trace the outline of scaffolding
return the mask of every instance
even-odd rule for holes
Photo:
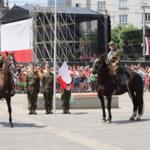
[[[33,39],[34,59],[36,62],[47,61],[53,61],[54,49],[54,8],[48,7],[32,7],[29,12],[30,16],[29,17],[33,19],[32,32],[33,30]],[[75,18],[75,14],[73,15],[69,14],[69,13],[66,7],[64,9],[58,12],[57,13],[57,49],[56,56],[57,62],[67,61],[75,58],[75,50],[78,46],[80,37],[77,37],[76,33],[77,27],[76,21]],[[66,13],[61,13],[64,12]]]

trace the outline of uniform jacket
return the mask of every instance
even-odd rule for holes
[[[42,79],[42,88],[44,93],[49,93],[47,92],[53,91],[53,85],[54,77],[52,72],[45,72]]]
[[[26,78],[27,86],[27,92],[30,93],[39,93],[40,85],[40,79],[37,73],[35,72],[29,72],[27,75],[27,80]]]

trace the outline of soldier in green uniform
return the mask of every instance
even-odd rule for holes
[[[50,65],[47,63],[45,66],[45,71],[42,78],[42,84],[43,94],[45,102],[45,106],[46,114],[50,114],[54,113],[52,112],[52,108],[53,92],[53,85],[54,77],[52,72],[51,71]]]
[[[37,73],[34,69],[34,65],[32,62],[29,67],[29,70],[27,76],[27,81],[26,79],[27,85],[27,92],[28,102],[29,114],[37,114],[36,112],[37,104],[37,100],[40,87],[40,79]]]
[[[116,89],[113,94],[119,94],[120,92],[121,86],[127,85],[126,84],[128,77],[129,79],[129,74],[126,69],[121,66],[120,65],[120,61],[122,56],[122,52],[117,48],[116,44],[112,41],[108,43],[110,44],[109,45],[110,51],[107,56],[107,59],[108,63],[110,66],[112,70],[111,74],[112,73],[114,75],[115,75],[116,82],[115,80],[116,85]]]
[[[62,104],[63,114],[71,114],[70,110],[69,112],[70,107],[70,103],[71,93],[71,84],[67,84],[65,88],[63,89],[62,90],[61,98],[62,100]]]

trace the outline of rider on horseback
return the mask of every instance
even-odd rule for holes
[[[115,76],[116,91],[115,89],[114,94],[116,94],[120,93],[120,87],[126,85],[127,79],[129,78],[129,74],[126,69],[120,66],[120,62],[122,55],[121,51],[117,48],[116,44],[113,41],[109,42],[109,45],[110,51],[107,56],[107,61],[110,66],[110,67],[112,71],[111,73]]]
[[[12,59],[11,53],[10,55],[6,50],[5,55],[6,53],[5,63],[8,63],[7,66],[10,67],[11,79],[11,96],[14,96],[15,94],[15,89],[14,76],[13,70],[11,69],[12,61],[13,57]]]
[[[3,58],[4,59],[2,54],[0,54],[0,68],[4,67],[3,66],[3,60],[4,62]]]

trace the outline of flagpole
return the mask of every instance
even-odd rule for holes
[[[54,70],[54,86],[53,84],[54,88],[53,103],[54,116],[55,114],[56,116],[56,57],[57,43],[57,0],[55,0],[55,11],[54,15],[55,13],[54,18],[55,18],[54,21],[55,22],[54,25],[54,68],[53,66]]]

